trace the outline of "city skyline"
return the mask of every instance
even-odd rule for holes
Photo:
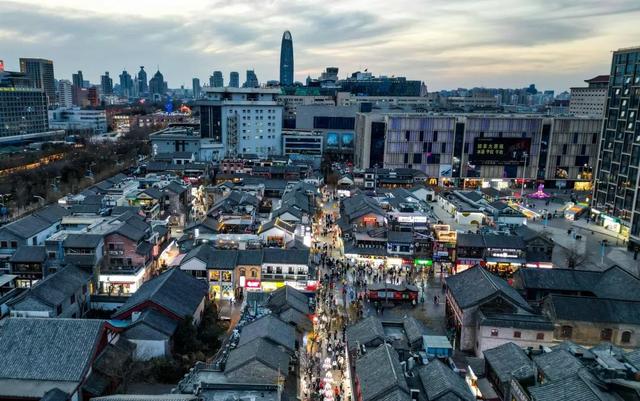
[[[303,82],[308,74],[316,78],[327,65],[340,66],[341,78],[354,71],[367,69],[377,75],[396,75],[424,81],[431,91],[461,87],[523,87],[533,82],[541,89],[563,90],[582,84],[584,79],[609,72],[611,50],[632,45],[640,30],[632,16],[640,14],[640,5],[632,1],[623,0],[610,4],[594,1],[574,5],[570,2],[514,2],[497,18],[491,14],[506,3],[501,1],[471,2],[466,0],[453,4],[440,0],[421,5],[377,1],[364,11],[354,2],[335,3],[329,10],[325,3],[307,3],[272,1],[257,9],[249,2],[201,1],[184,6],[166,2],[138,1],[107,10],[97,1],[78,2],[70,0],[49,1],[46,5],[30,0],[19,0],[0,3],[3,22],[0,37],[5,44],[2,56],[8,70],[17,70],[20,56],[53,59],[57,79],[68,79],[79,69],[94,83],[107,70],[115,76],[125,69],[132,73],[138,65],[159,66],[171,87],[188,86],[194,76],[205,80],[215,67],[226,73],[254,69],[263,82],[278,78],[281,33],[288,29],[296,39],[296,69],[294,79]]]

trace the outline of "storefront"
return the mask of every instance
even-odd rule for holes
[[[457,258],[456,260],[455,269],[454,273],[460,273],[474,266],[483,262],[483,259],[479,258]]]
[[[486,263],[485,265],[487,270],[504,278],[509,278],[519,269],[525,266],[527,262],[523,259],[518,257],[496,257],[488,256],[486,259]]]

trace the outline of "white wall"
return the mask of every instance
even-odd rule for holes
[[[129,340],[136,345],[135,359],[144,361],[156,357],[161,357],[167,355],[169,351],[169,346],[168,341],[162,340],[158,341],[154,340]]]
[[[478,343],[476,350],[476,356],[483,357],[484,350],[492,349],[508,342],[512,342],[523,348],[530,347],[538,348],[541,345],[549,347],[555,345],[553,341],[553,330],[549,331],[539,330],[528,330],[515,328],[480,326],[476,328],[476,339]],[[536,340],[537,333],[544,333],[544,340]],[[520,339],[513,336],[515,331],[522,333]],[[498,336],[491,336],[492,329],[498,330]]]

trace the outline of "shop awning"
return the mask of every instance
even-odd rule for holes
[[[505,258],[487,257],[486,260],[489,263],[500,263],[521,264],[525,264],[526,260],[525,259],[517,258]]]

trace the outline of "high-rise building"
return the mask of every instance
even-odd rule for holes
[[[109,95],[113,94],[113,81],[111,77],[110,78],[109,73],[107,70],[104,75],[101,76],[101,90],[103,95]]]
[[[38,88],[43,90],[47,96],[48,104],[52,105],[56,102],[55,93],[55,83],[53,62],[50,60],[35,58],[20,58],[20,69],[31,81],[35,88]]]
[[[246,80],[244,84],[243,85],[244,88],[255,88],[259,87],[259,82],[254,70],[247,70],[246,73]]]
[[[293,45],[291,33],[289,31],[285,31],[282,36],[280,56],[280,86],[290,86],[293,84],[294,70],[294,66]]]
[[[47,116],[47,97],[44,91],[35,87],[29,78],[25,74],[17,72],[3,71],[0,75],[0,143],[22,142],[27,140],[49,136],[53,133],[49,131]]]
[[[338,80],[338,76],[339,68],[337,67],[326,67],[326,68],[325,72],[322,72],[321,75],[320,80],[323,81],[330,81],[335,82]]]
[[[584,81],[589,85],[586,87],[572,87],[569,103],[569,112],[576,115],[581,115],[597,117],[603,117],[607,95],[609,75],[600,75],[591,79]]]
[[[166,92],[165,82],[164,81],[163,74],[158,70],[150,80],[149,83],[149,93],[152,95],[164,95]]]
[[[614,50],[611,66],[601,139],[592,208],[592,215],[596,221],[612,232],[629,239],[629,249],[640,250],[640,194],[638,180],[640,169],[640,132],[638,120],[640,113],[640,47]]]
[[[148,84],[146,71],[144,70],[144,66],[140,66],[140,69],[137,75],[138,79],[138,92],[140,96],[143,96],[144,94],[148,93],[149,89]]]
[[[72,75],[72,102],[74,105],[81,106],[83,105],[82,98],[87,96],[83,96],[83,89],[84,85],[83,74],[81,70],[78,70],[78,72]]]
[[[235,157],[241,154],[256,154],[262,157],[282,154],[282,106],[277,103],[276,98],[280,93],[280,88],[226,88],[204,87],[203,92],[203,99],[196,103],[200,109],[201,138],[210,138],[224,146],[226,156]]]
[[[73,88],[72,83],[68,80],[59,80],[57,88],[57,104],[59,107],[70,108],[73,106]]]
[[[234,71],[233,70],[230,74],[229,87],[239,88],[239,73]]]
[[[83,78],[83,74],[81,70],[78,70],[78,72],[74,74],[72,74],[72,82],[73,86],[80,88],[84,87],[83,86],[84,81]]]
[[[96,86],[92,86],[86,90],[88,103],[92,107],[96,107],[100,105],[100,101],[98,88]]]
[[[120,95],[124,97],[133,97],[134,95],[133,89],[134,87],[133,81],[131,76],[126,70],[122,70],[124,71],[119,75],[120,85]]]
[[[201,87],[199,78],[193,78],[192,81],[192,88],[193,98],[196,99],[200,98],[201,92]]]
[[[221,71],[214,71],[212,76],[210,78],[210,86],[213,87],[224,87],[224,83],[223,76]]]

